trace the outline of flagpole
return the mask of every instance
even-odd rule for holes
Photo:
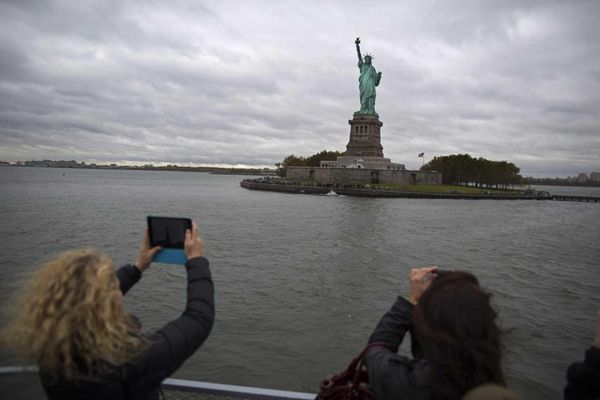
[[[417,155],[419,156],[417,157],[422,158],[422,166],[424,166],[424,162],[425,163],[424,161],[425,160],[424,158],[424,154],[426,153],[422,152]]]

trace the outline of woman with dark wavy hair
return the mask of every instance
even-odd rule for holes
[[[456,271],[440,271],[435,267],[412,269],[410,275],[410,292],[409,301],[399,296],[392,308],[382,317],[368,343],[381,343],[387,345],[372,347],[365,356],[365,363],[368,371],[370,386],[378,400],[393,399],[419,399],[456,400],[462,397],[471,389],[483,384],[490,383],[504,386],[504,379],[501,367],[502,349],[500,331],[496,323],[497,314],[490,304],[490,295],[482,290],[476,277],[469,273]],[[413,359],[398,355],[397,351],[406,333],[410,333]]]

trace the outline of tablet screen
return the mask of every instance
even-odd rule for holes
[[[185,218],[157,217],[152,217],[148,216],[148,227],[151,247],[158,246],[165,248],[175,248],[184,249],[185,233],[186,229],[192,229],[191,219]]]

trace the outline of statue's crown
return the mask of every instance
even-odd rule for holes
[[[364,58],[368,58],[367,57],[371,59],[374,59],[374,56],[372,54],[368,53],[367,52],[364,56]]]

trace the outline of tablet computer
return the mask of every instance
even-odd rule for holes
[[[187,260],[184,251],[185,233],[187,229],[192,229],[192,220],[187,218],[161,217],[155,216],[147,216],[149,235],[150,247],[160,246],[163,249],[155,255],[153,261],[158,262],[176,264],[185,264]]]

